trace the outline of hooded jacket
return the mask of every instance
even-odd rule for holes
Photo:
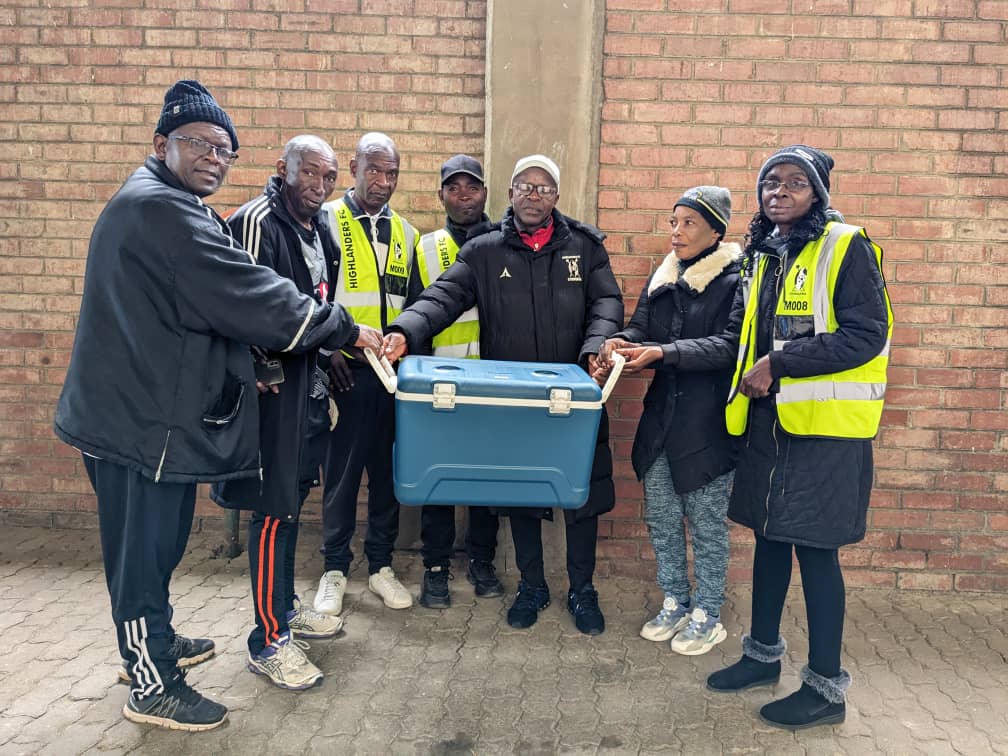
[[[346,342],[354,326],[346,312],[300,293],[295,285],[265,266],[258,266],[233,238],[223,220],[197,196],[185,188],[163,162],[152,156],[128,179],[99,215],[91,238],[76,337],[53,425],[58,437],[87,454],[126,466],[156,481],[185,483],[260,476],[258,405],[249,343],[284,352],[305,352],[321,345],[336,349]]]
[[[623,297],[611,269],[602,232],[553,210],[554,231],[550,242],[535,252],[520,239],[510,207],[500,222],[474,228],[453,265],[419,295],[418,301],[404,311],[389,327],[405,334],[410,350],[422,349],[432,336],[451,324],[461,313],[475,305],[479,308],[481,358],[496,360],[586,364],[588,355],[597,353],[603,342],[623,324]],[[610,511],[615,503],[607,418],[604,411],[597,441],[589,498],[581,509],[564,511],[567,518],[576,520]]]
[[[683,493],[700,488],[734,468],[734,441],[727,432],[724,420],[724,408],[735,362],[727,353],[701,364],[694,360],[690,369],[679,367],[680,354],[687,351],[704,353],[704,338],[721,333],[727,325],[739,276],[740,246],[734,243],[721,243],[708,254],[684,268],[674,254],[669,254],[645,285],[632,318],[625,329],[615,337],[634,342],[663,345],[664,359],[654,365],[654,378],[644,398],[644,408],[634,440],[632,460],[638,479],[642,479],[658,457],[664,454],[668,460],[675,492]]]
[[[310,403],[314,416],[326,414],[325,399],[310,399],[317,357],[316,350],[295,354],[286,353],[269,355],[279,358],[285,377],[277,394],[269,392],[259,395],[260,433],[263,479],[241,479],[214,484],[210,497],[220,505],[229,508],[254,510],[284,520],[293,521],[299,514],[302,497],[299,489],[302,452],[308,434]],[[234,234],[261,266],[267,266],[296,284],[299,291],[310,296],[317,296],[302,250],[299,224],[290,214],[281,196],[282,178],[273,175],[261,196],[245,204],[229,217],[228,224]],[[319,211],[314,218],[314,225],[324,253],[328,281],[333,281],[337,273],[338,257],[325,213]]]

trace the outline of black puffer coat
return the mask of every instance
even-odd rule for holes
[[[629,324],[618,336],[632,342],[661,344],[666,358],[654,365],[655,375],[644,399],[644,408],[634,441],[631,461],[640,480],[661,454],[667,457],[676,493],[694,491],[734,468],[734,440],[728,433],[723,418],[735,361],[724,352],[708,353],[704,338],[721,333],[727,325],[739,276],[740,247],[733,243],[723,243],[684,269],[673,253],[666,258],[645,286]],[[683,352],[694,354],[689,369],[678,367]],[[701,360],[710,353],[711,359]]]
[[[515,227],[510,208],[499,223],[484,226],[480,235],[471,236],[452,265],[435,281],[389,327],[406,335],[410,350],[417,349],[475,304],[479,309],[481,356],[486,359],[537,362],[586,363],[588,355],[597,353],[603,342],[624,322],[622,296],[602,243],[604,235],[598,230],[553,211],[554,232],[550,241],[538,252],[524,245]],[[604,411],[598,435],[589,499],[582,508],[564,513],[570,521],[611,511],[615,503],[611,453],[608,446],[608,421]],[[527,516],[537,510],[519,511]]]
[[[791,436],[784,431],[778,421],[772,392],[768,398],[752,401],[746,431],[741,438],[733,491],[729,506],[729,518],[775,540],[822,548],[835,548],[864,539],[873,472],[871,441]],[[756,357],[769,353],[773,378],[822,375],[847,370],[867,362],[881,351],[887,338],[887,312],[884,296],[884,281],[866,236],[855,235],[838,273],[834,301],[838,331],[790,341],[782,350],[771,351],[771,329],[777,297],[775,270],[780,256],[767,247],[760,253],[772,255],[759,295]],[[736,358],[744,309],[740,285],[725,335],[710,342]],[[786,271],[801,249],[786,248],[781,263]],[[693,356],[680,355],[681,367],[692,362]]]

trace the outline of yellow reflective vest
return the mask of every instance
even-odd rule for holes
[[[888,293],[883,289],[887,312],[887,339],[880,353],[860,366],[839,372],[801,378],[780,377],[780,391],[775,397],[778,419],[782,428],[792,435],[868,440],[876,435],[882,413],[893,321]],[[820,238],[805,245],[787,272],[775,309],[773,350],[781,350],[790,340],[836,331],[838,327],[833,305],[837,276],[852,239],[857,234],[865,235],[862,228],[831,221]],[[745,311],[740,336],[737,363],[726,413],[727,430],[733,435],[743,435],[748,420],[749,398],[737,391],[742,377],[755,362],[759,291],[768,265],[768,255],[761,255],[751,283],[744,291]],[[880,271],[882,250],[871,242]]]
[[[479,358],[479,330],[478,309],[474,306],[462,314],[454,323],[433,337],[433,353],[438,356],[458,358]],[[459,249],[450,233],[444,228],[421,237],[417,256],[417,265],[422,285],[426,288],[454,263]]]
[[[391,211],[391,237],[386,261],[383,272],[378,270],[378,259],[371,242],[360,222],[354,218],[353,212],[342,198],[325,206],[336,243],[340,250],[339,274],[333,285],[334,301],[344,306],[355,321],[381,330],[399,315],[405,305],[410,270],[414,262],[418,235],[415,229],[395,212]]]

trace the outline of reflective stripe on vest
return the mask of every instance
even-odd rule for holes
[[[887,340],[879,354],[860,366],[836,373],[800,378],[780,377],[780,390],[775,399],[778,418],[783,429],[792,435],[843,438],[872,438],[877,432],[882,411],[893,319],[888,294],[883,289],[887,311]],[[833,303],[838,273],[854,234],[863,234],[862,228],[830,222],[824,235],[804,247],[785,275],[775,312],[773,332],[773,350],[780,350],[792,339],[809,337],[838,330]],[[734,435],[741,435],[746,428],[749,399],[737,391],[741,377],[754,363],[758,294],[768,263],[768,256],[761,256],[751,287],[745,292],[746,304],[731,398],[726,411],[727,430]],[[872,242],[876,263],[881,271],[881,249]]]
[[[479,358],[479,332],[478,309],[474,306],[463,313],[454,323],[443,330],[433,338],[433,351],[436,356],[459,358]],[[421,237],[417,264],[422,284],[426,288],[454,263],[459,249],[448,230],[441,229]]]
[[[399,315],[405,305],[409,273],[415,251],[416,232],[394,211],[391,217],[391,235],[384,273],[379,276],[377,258],[369,238],[344,201],[341,199],[327,205],[332,231],[340,251],[339,275],[334,283],[334,300],[344,306],[356,322],[382,329]],[[384,318],[382,310],[382,290],[385,294]]]

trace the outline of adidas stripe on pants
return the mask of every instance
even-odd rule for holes
[[[178,669],[176,659],[169,653],[175,634],[171,622],[173,612],[169,600],[169,586],[172,574],[184,554],[193,521],[196,484],[156,483],[121,465],[83,455],[84,464],[97,497],[102,554],[120,655],[128,662],[134,696],[142,697],[163,692],[165,681],[175,678]]]

